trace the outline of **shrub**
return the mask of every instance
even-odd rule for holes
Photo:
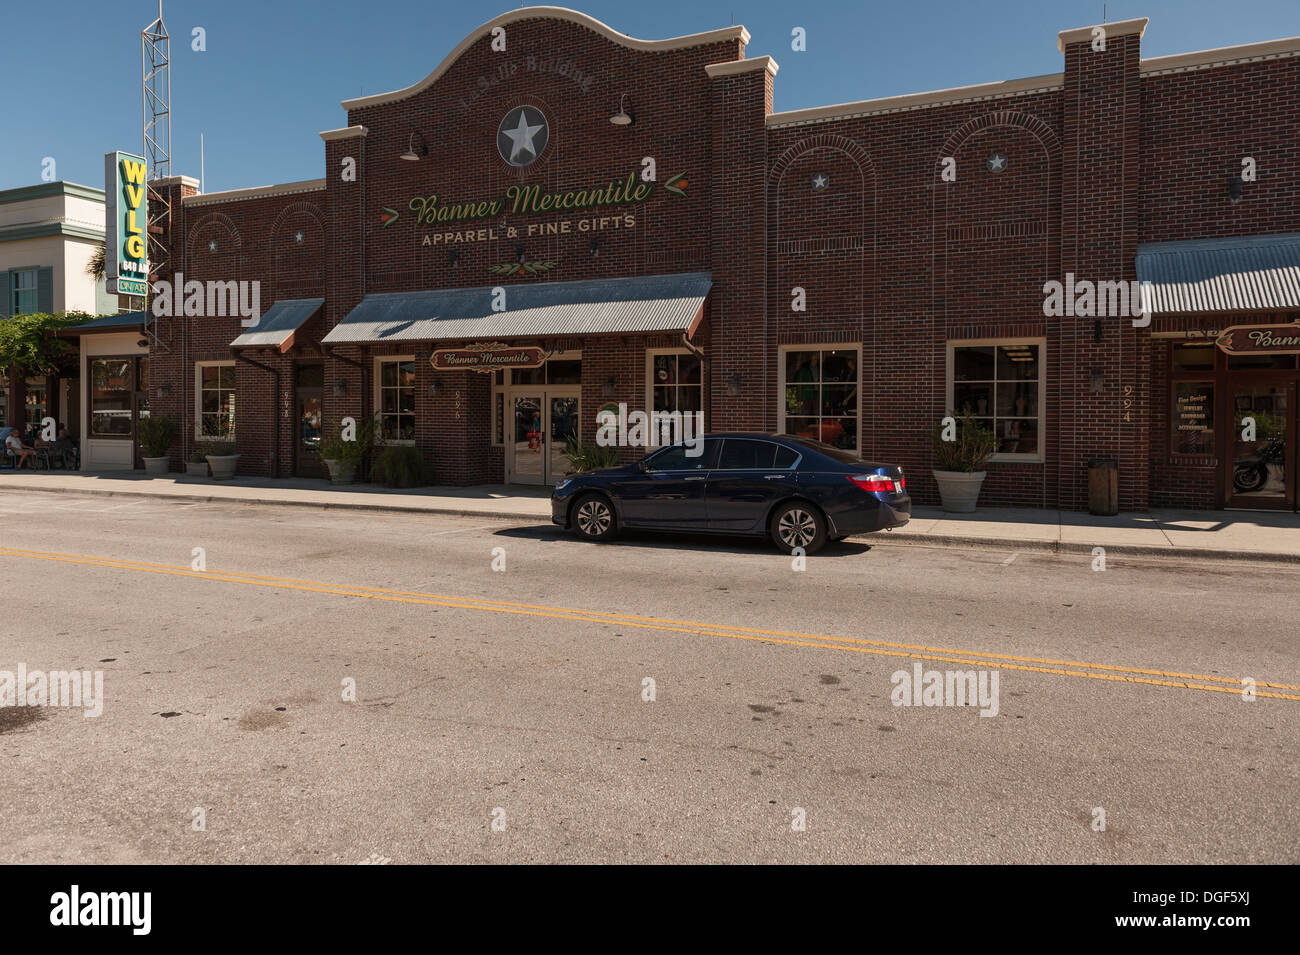
[[[997,447],[996,434],[982,422],[976,419],[967,411],[956,417],[955,440],[949,441],[943,440],[944,427],[942,422],[934,429],[935,470],[973,473],[982,470]]]
[[[197,464],[202,464],[206,463],[206,456],[210,452],[207,448],[201,445],[196,445],[190,453],[187,459],[188,463]]]
[[[154,458],[166,457],[170,448],[176,441],[179,435],[179,429],[175,421],[164,415],[151,416],[139,418],[137,425],[137,434],[139,443],[144,452],[144,456]]]
[[[619,462],[619,451],[617,447],[583,443],[577,434],[571,434],[566,443],[566,453],[575,470],[581,472],[616,466]]]
[[[354,439],[346,442],[342,437],[341,422],[335,420],[330,429],[331,435],[322,440],[319,452],[322,460],[331,460],[358,468],[368,455],[374,444],[374,423],[362,418],[356,422]]]
[[[432,471],[417,447],[404,445],[400,446],[385,446],[378,456],[373,473],[373,482],[382,483],[391,488],[409,488],[426,486],[432,483],[433,478]]]

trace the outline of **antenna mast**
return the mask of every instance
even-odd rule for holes
[[[162,0],[158,1],[158,17],[142,31],[142,122],[143,154],[148,169],[147,196],[147,255],[150,266],[149,285],[170,271],[170,239],[173,220],[171,189],[160,184],[160,180],[170,177],[171,147],[171,132],[170,39],[162,19]],[[145,333],[154,348],[168,350],[158,336],[158,323],[146,318]]]

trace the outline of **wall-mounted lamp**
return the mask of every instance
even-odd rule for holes
[[[1102,322],[1099,320],[1094,320],[1094,327],[1093,331],[1094,337],[1094,343],[1098,343],[1102,342],[1103,330]]]
[[[410,161],[418,161],[424,156],[428,155],[429,150],[422,134],[415,130],[410,133],[408,141],[408,150],[399,157],[403,160]],[[415,141],[418,135],[420,142],[417,148]]]
[[[447,260],[449,265],[454,267],[458,261],[458,251],[454,246],[448,250],[448,255]]]
[[[334,396],[339,397],[346,396],[348,389],[347,380],[343,378],[338,378],[334,380],[333,391]]]
[[[158,388],[158,393],[163,396],[170,395],[172,390],[172,386],[170,382],[165,381],[160,384]]]
[[[517,263],[523,263],[525,254],[524,246],[518,244],[515,249]]]
[[[610,122],[615,125],[624,126],[632,125],[634,122],[634,117],[625,110],[624,106],[627,94],[623,94],[620,98],[620,103],[618,112],[610,117]]]
[[[732,376],[728,381],[726,387],[726,394],[729,396],[738,396],[741,394],[742,382],[742,376],[737,373]]]
[[[1104,389],[1104,377],[1102,367],[1095,366],[1090,369],[1090,390],[1094,393],[1101,393]]]
[[[1244,181],[1240,174],[1229,178],[1229,186],[1228,190],[1230,202],[1236,204],[1241,200],[1243,192]]]
[[[599,256],[599,239],[593,236],[590,241],[590,251],[593,256]]]
[[[439,379],[435,378],[430,383],[428,389],[428,395],[431,397],[439,397],[443,394],[444,388],[443,382]]]
[[[149,343],[148,339],[142,338],[137,341],[137,347],[142,348],[149,348]]]
[[[606,379],[602,385],[602,395],[605,397],[611,397],[617,395],[617,377],[611,374]]]

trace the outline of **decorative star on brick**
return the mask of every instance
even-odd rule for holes
[[[208,241],[208,249],[211,253],[217,251],[218,245],[217,241],[215,239]]]
[[[819,172],[812,177],[811,184],[813,190],[818,191],[825,189],[829,183],[829,176],[823,172]]]
[[[1006,155],[999,153],[994,153],[988,159],[986,164],[988,171],[996,173],[1003,171],[1007,168],[1008,161]]]
[[[300,244],[304,242],[305,237],[303,231],[297,231],[294,235],[294,243]]]

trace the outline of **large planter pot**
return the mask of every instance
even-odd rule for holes
[[[144,457],[143,460],[146,474],[150,476],[163,476],[169,473],[169,459],[166,457]]]
[[[331,483],[337,484],[353,484],[355,481],[356,465],[351,463],[330,459],[324,459],[324,463],[329,471]]]
[[[187,476],[201,477],[206,478],[209,474],[209,466],[206,461],[200,462],[187,462],[186,467],[186,472]]]
[[[947,512],[960,513],[970,513],[975,511],[980,489],[987,473],[986,471],[968,472],[961,472],[934,470],[933,473],[939,488],[943,510]]]
[[[208,465],[211,469],[211,475],[214,480],[228,480],[234,477],[239,454],[221,455],[214,455],[210,454],[206,456]]]

